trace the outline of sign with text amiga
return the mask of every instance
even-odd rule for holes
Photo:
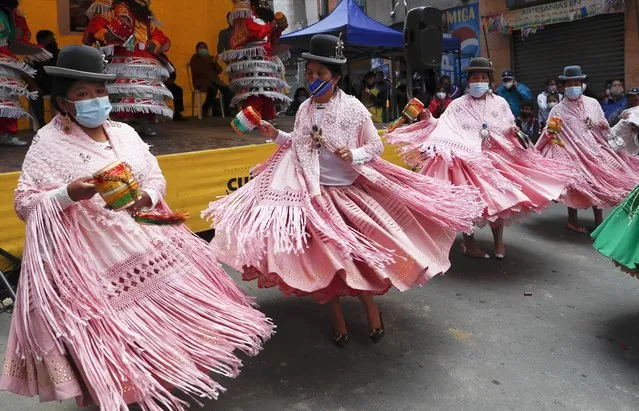
[[[452,8],[444,11],[445,18],[447,26],[447,31],[451,36],[460,40],[461,44],[461,73],[457,72],[459,66],[457,60],[460,57],[455,53],[444,53],[442,58],[441,71],[442,75],[446,75],[450,76],[453,82],[457,82],[461,77],[462,84],[466,82],[466,77],[463,69],[468,66],[470,59],[480,55],[480,25],[479,6],[476,2],[475,4]]]

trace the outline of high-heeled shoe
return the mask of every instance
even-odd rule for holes
[[[379,312],[381,327],[379,328],[371,328],[369,334],[370,339],[375,343],[376,343],[380,342],[383,338],[385,334],[385,329],[382,312],[380,310]]]
[[[348,345],[349,339],[349,337],[348,332],[343,334],[337,332],[337,331],[334,325],[333,328],[333,343],[340,348],[344,348]],[[348,330],[348,325],[346,322],[346,326]]]

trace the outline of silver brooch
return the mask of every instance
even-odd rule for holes
[[[335,52],[335,58],[338,59],[343,59],[345,58],[343,53],[344,49],[344,43],[341,38],[342,37],[342,33],[340,32],[336,43]]]

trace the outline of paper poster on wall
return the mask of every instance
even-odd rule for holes
[[[468,66],[470,59],[480,55],[480,24],[479,7],[477,3],[465,6],[457,7],[450,9],[444,11],[448,32],[451,36],[460,40],[461,44],[461,66],[462,72],[458,74],[458,69],[459,65],[457,59],[460,57],[455,53],[447,53],[443,55],[441,69],[442,75],[448,75],[455,83],[460,75],[462,84],[466,83],[466,77],[463,69]]]
[[[79,34],[83,33],[89,22],[86,12],[94,0],[58,0],[58,8],[59,30],[60,34]]]

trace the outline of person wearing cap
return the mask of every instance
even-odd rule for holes
[[[460,187],[473,187],[478,189],[485,204],[482,214],[476,221],[477,226],[491,225],[494,242],[494,254],[497,259],[504,259],[506,251],[503,237],[504,225],[531,212],[539,212],[561,196],[567,184],[571,183],[571,169],[554,160],[548,161],[534,151],[528,139],[515,124],[515,119],[506,100],[490,91],[490,84],[494,69],[489,59],[478,57],[472,59],[465,70],[468,74],[468,94],[454,100],[438,120],[427,112],[423,111],[422,120],[409,126],[399,128],[388,135],[387,142],[400,145],[402,154],[407,163],[421,174],[439,179]],[[490,258],[490,255],[476,245],[471,233],[463,236],[462,253],[474,258]]]
[[[626,107],[627,103],[627,98],[625,94],[624,83],[623,79],[613,79],[610,84],[610,95],[602,104],[602,108],[606,119],[607,119],[610,126],[614,126],[619,120],[620,115]]]
[[[502,84],[495,90],[496,94],[505,99],[509,105],[512,113],[515,117],[519,116],[521,101],[529,101],[533,99],[531,91],[526,85],[517,82],[512,71],[507,70],[502,73]]]
[[[567,229],[585,234],[589,231],[579,224],[577,210],[583,208],[593,208],[596,227],[603,221],[603,208],[616,206],[639,182],[639,159],[629,155],[620,149],[618,141],[610,131],[608,122],[598,101],[583,95],[583,81],[587,78],[580,66],[566,66],[558,80],[565,82],[565,98],[550,111],[548,123],[537,144],[537,148],[544,157],[557,160],[574,168],[574,173],[578,176],[580,183],[569,188],[560,200],[568,207],[568,216]]]
[[[44,67],[52,79],[51,99],[58,113],[51,122],[39,130],[25,158],[15,197],[15,211],[26,224],[26,237],[17,300],[6,349],[0,389],[27,396],[38,395],[41,401],[60,401],[75,398],[80,406],[95,404],[102,410],[126,410],[128,404],[137,403],[143,409],[185,410],[185,402],[170,391],[176,389],[200,398],[216,398],[223,388],[208,375],[212,372],[232,377],[238,374],[241,361],[233,351],[256,355],[273,331],[272,322],[251,306],[251,302],[217,263],[215,252],[183,225],[146,225],[133,220],[131,212],[161,213],[170,211],[164,200],[166,182],[155,158],[136,132],[128,125],[107,120],[111,110],[106,83],[115,79],[115,74],[105,74],[104,56],[97,49],[82,45],[70,45],[60,51],[56,66]],[[96,184],[91,174],[122,161],[129,167],[139,186],[139,198],[125,211],[107,209],[104,199],[96,194]],[[114,174],[110,177],[115,181],[122,177]]]
[[[310,40],[310,51],[301,55],[306,60],[305,77],[311,97],[300,105],[292,134],[279,131],[263,120],[258,130],[280,146],[269,160],[255,169],[257,176],[232,194],[211,204],[202,215],[212,220],[215,231],[214,248],[220,250],[222,261],[242,272],[244,280],[257,280],[258,287],[278,287],[285,295],[310,296],[322,303],[330,303],[333,320],[333,343],[342,348],[349,342],[349,332],[340,301],[341,297],[358,296],[365,308],[370,340],[378,343],[386,333],[382,316],[373,296],[387,293],[393,286],[402,292],[448,270],[450,263],[448,255],[457,231],[467,231],[483,207],[475,189],[455,186],[416,174],[381,159],[383,145],[367,109],[362,103],[339,88],[345,58],[341,38],[318,33]]]

